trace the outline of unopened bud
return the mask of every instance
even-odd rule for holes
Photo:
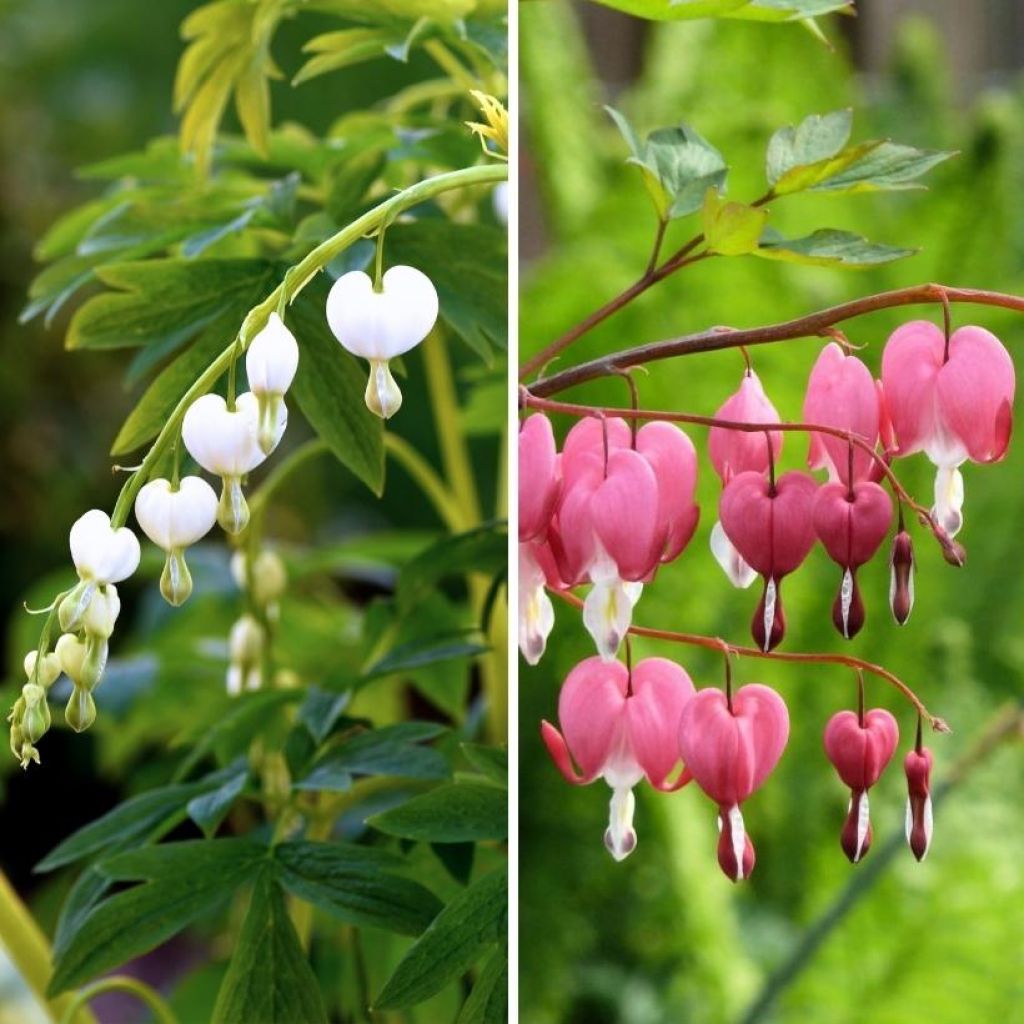
[[[365,393],[365,401],[368,409],[380,418],[387,420],[397,413],[402,403],[402,394],[391,372],[388,360],[377,360],[371,359],[369,376]]]
[[[55,652],[46,653],[40,661],[38,657],[38,651],[34,650],[26,654],[23,664],[27,678],[45,689],[51,687],[61,673],[61,661]]]
[[[86,655],[86,644],[75,635],[70,633],[65,633],[59,638],[55,648],[55,653],[65,674],[75,683],[81,683],[83,662]]]
[[[263,550],[253,558],[249,558],[243,551],[236,552],[231,561],[232,575],[240,587],[248,589],[254,602],[261,607],[269,605],[279,599],[287,587],[287,572],[283,561],[274,551]]]
[[[890,557],[890,588],[889,597],[891,610],[896,622],[902,626],[908,620],[913,607],[915,594],[914,583],[914,574],[915,568],[912,539],[905,530],[901,530],[894,536]]]
[[[91,693],[83,687],[75,686],[65,709],[65,718],[68,725],[76,732],[83,732],[92,725],[96,717],[96,707]]]
[[[24,712],[21,719],[21,728],[26,739],[33,745],[38,742],[49,729],[51,724],[51,715],[45,691],[41,686],[31,683],[26,683],[21,691],[25,702],[24,707]]]
[[[222,480],[222,489],[218,505],[217,520],[224,531],[230,535],[236,535],[242,532],[248,524],[250,516],[250,511],[243,492],[240,478],[236,476],[225,476]]]
[[[933,763],[932,753],[926,746],[919,749],[912,750],[906,755],[904,766],[908,784],[908,799],[906,811],[906,835],[908,843],[916,859],[922,861],[929,850],[932,837],[933,825],[932,800],[930,794],[930,774]]]
[[[229,647],[230,661],[226,682],[228,695],[236,696],[244,689],[252,690],[259,689],[262,684],[262,662],[264,642],[265,638],[263,628],[252,615],[243,615],[232,627],[229,638]]]
[[[160,591],[165,600],[174,607],[182,605],[191,595],[193,588],[192,578],[182,550],[176,549],[168,551],[160,580]]]

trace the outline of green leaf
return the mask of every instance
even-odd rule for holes
[[[405,867],[402,858],[382,849],[330,842],[286,842],[275,847],[274,854],[280,867],[282,884],[293,893],[347,923],[380,928],[406,935],[419,935],[441,910],[441,904],[435,895],[418,883],[397,874]]]
[[[655,130],[642,142],[624,116],[610,107],[605,107],[629,145],[632,152],[628,162],[640,167],[659,216],[664,219],[672,219],[687,215],[701,208],[708,189],[723,190],[728,169],[720,153],[695,130],[686,124]]]
[[[767,211],[743,203],[723,201],[715,189],[709,189],[705,198],[703,210],[703,231],[709,251],[728,256],[745,254],[754,250],[762,233],[767,215]]]
[[[474,986],[457,1019],[456,1024],[506,1024],[508,1017],[508,961],[506,948],[499,947],[494,949],[484,962]]]
[[[810,191],[839,192],[862,192],[924,188],[915,180],[956,154],[950,151],[938,151],[922,150],[885,141],[873,146],[839,172],[813,186]]]
[[[362,677],[363,682],[388,675],[400,674],[437,663],[477,657],[490,649],[485,645],[450,636],[432,636],[397,645],[366,670]]]
[[[786,240],[771,230],[763,236],[758,247],[753,254],[764,258],[815,266],[838,266],[860,269],[890,262],[913,255],[918,250],[896,247],[867,241],[863,237],[850,232],[832,229],[820,229],[805,237]]]
[[[306,777],[295,784],[297,789],[328,790],[347,790],[351,785],[353,775],[384,775],[427,780],[450,778],[451,769],[445,757],[436,749],[417,745],[417,741],[431,738],[444,730],[431,723],[404,722],[353,735],[319,759]]]
[[[297,713],[297,720],[305,726],[313,740],[318,744],[323,742],[331,732],[338,718],[347,707],[351,700],[351,690],[340,693],[324,690],[312,685]]]
[[[470,743],[462,743],[461,748],[468,761],[480,772],[499,786],[507,787],[508,779],[508,754],[506,750],[496,747]]]
[[[193,798],[187,805],[188,814],[199,827],[207,838],[211,838],[237,798],[243,791],[248,780],[249,772],[247,763],[243,761],[232,775],[219,787],[209,792]]]
[[[154,259],[142,261],[108,264],[95,271],[104,283],[120,291],[94,296],[77,311],[70,324],[66,341],[67,348],[117,348],[159,344],[171,345],[184,341],[221,313],[240,295],[248,295],[266,282],[270,267],[265,261],[252,259],[209,259],[198,261],[179,259]]]
[[[785,22],[809,19],[835,13],[851,15],[855,13],[854,0],[755,0],[726,15],[729,18],[769,22]]]
[[[837,155],[846,146],[852,127],[852,110],[846,109],[823,115],[810,115],[796,126],[783,127],[773,134],[768,145],[766,159],[766,176],[770,185],[775,186],[789,171],[823,162]],[[776,193],[783,194],[782,190],[775,188]]]
[[[398,806],[368,819],[368,824],[380,831],[403,838],[429,842],[460,842],[482,840],[504,840],[507,835],[508,812],[506,791],[486,783],[462,782],[444,785],[413,798]]]
[[[355,28],[325,33],[315,37],[305,44],[303,50],[317,55],[307,61],[292,80],[292,85],[296,86],[317,76],[353,65],[367,60],[386,55],[388,47],[400,44],[403,38],[401,33],[386,29],[368,28]]]
[[[287,321],[299,342],[300,356],[298,370],[290,393],[315,431],[328,445],[339,461],[378,496],[383,492],[384,472],[383,422],[368,410],[364,401],[366,371],[341,346],[330,332],[325,318],[326,290],[321,280],[308,286],[288,312]]]
[[[374,1003],[375,1010],[399,1009],[421,1002],[438,992],[470,967],[486,948],[503,940],[507,915],[507,872],[504,867],[485,876],[450,902],[402,959]]]
[[[492,345],[503,349],[507,347],[508,301],[507,266],[507,232],[490,225],[457,224],[445,219],[422,219],[410,223],[393,225],[386,233],[385,256],[389,264],[407,264],[422,270],[430,277],[438,293],[441,319],[485,360],[490,362]]]
[[[369,190],[386,166],[387,160],[385,153],[377,148],[357,154],[340,164],[330,176],[327,199],[325,204],[327,212],[336,224],[342,224],[350,220]]]
[[[326,1024],[327,1019],[320,993],[320,984],[310,965],[287,912],[282,892],[271,870],[265,868],[257,879],[232,958],[219,990],[212,1018],[214,1024]]]
[[[242,839],[225,839],[168,844],[125,853],[101,864],[100,870],[114,880],[148,878],[146,883],[117,894],[97,905],[88,915],[57,959],[47,993],[52,996],[77,986],[158,946],[201,916],[220,907],[240,884],[253,875],[266,856],[266,848]]]
[[[598,0],[604,4],[638,17],[656,20],[687,20],[717,17],[723,17],[750,3],[752,0]]]
[[[443,538],[420,553],[405,566],[400,574],[397,591],[399,609],[405,611],[415,607],[440,580],[473,572],[493,574],[506,564],[508,539],[505,522],[490,522],[463,533]]]

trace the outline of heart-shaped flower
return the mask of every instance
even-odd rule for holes
[[[70,532],[70,550],[76,570],[81,580],[93,582],[99,585],[120,582],[133,574],[138,566],[141,554],[138,539],[128,527],[112,528],[110,518],[103,510],[93,509],[81,516],[73,525]]]
[[[275,311],[270,314],[266,325],[252,340],[246,353],[246,373],[251,392],[256,395],[259,407],[258,426],[258,442],[263,453],[269,454],[276,444],[276,428],[284,395],[291,385],[297,370],[299,355],[297,341]]]
[[[883,709],[871,709],[861,716],[850,710],[840,711],[831,717],[824,732],[824,746],[826,754],[843,782],[851,791],[851,799],[841,837],[842,848],[852,863],[857,863],[869,850],[872,838],[867,791],[877,783],[894,752],[899,740],[898,725],[891,713]]]
[[[560,476],[559,463],[553,431],[549,419],[540,413],[526,417],[520,428],[518,440],[518,466],[519,470],[518,499],[519,519],[518,530],[519,542],[543,540],[549,526],[559,494]]]
[[[775,690],[760,684],[748,684],[729,696],[714,688],[700,690],[686,704],[680,716],[678,735],[679,751],[688,772],[702,789],[719,806],[720,834],[717,857],[724,873],[735,882],[748,877],[756,861],[754,847],[746,833],[740,806],[761,786],[776,766],[788,740],[789,718],[785,703]]]
[[[609,826],[605,835],[605,845],[616,860],[622,860],[637,846],[632,823],[635,800],[631,789],[644,778],[661,791],[669,791],[685,784],[689,776],[681,776],[674,784],[667,781],[679,759],[676,737],[681,712],[693,695],[693,685],[687,673],[678,665],[661,657],[642,660],[630,671],[620,662],[607,663],[594,656],[577,665],[564,682],[559,699],[559,722],[563,732],[543,721],[541,735],[559,771],[572,784],[585,785],[602,776],[613,790]]]
[[[762,474],[748,470],[733,477],[723,491],[719,507],[720,520],[727,536],[747,564],[764,578],[765,588],[752,622],[752,633],[759,646],[766,651],[773,649],[784,637],[785,625],[780,589],[782,578],[797,569],[813,547],[816,538],[812,512],[817,483],[807,474],[796,471],[785,473],[774,483]]]
[[[840,589],[832,608],[833,624],[847,640],[856,635],[862,627],[865,619],[865,610],[856,579],[856,570],[874,556],[888,533],[892,520],[892,504],[888,495],[877,483],[861,481],[850,486],[839,482],[824,484],[815,495],[813,510],[814,529],[829,555],[843,570]]]

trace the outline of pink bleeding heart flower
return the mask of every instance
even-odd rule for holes
[[[890,581],[889,600],[892,613],[897,624],[902,625],[908,620],[913,607],[915,597],[914,576],[915,566],[912,539],[909,533],[901,526],[894,537],[890,555]]]
[[[679,761],[677,732],[682,711],[695,694],[689,674],[677,664],[662,658],[643,659],[629,672],[621,662],[607,663],[594,656],[578,664],[564,681],[559,698],[559,720],[562,732],[544,720],[540,733],[555,764],[567,781],[582,786],[602,777],[612,789],[609,824],[605,834],[605,846],[619,862],[636,848],[636,835],[632,824],[635,807],[634,787],[645,778],[654,787],[665,792],[677,789],[690,780],[685,772],[672,784],[667,780]]]
[[[906,837],[914,855],[919,862],[923,860],[927,854],[931,843],[933,828],[932,800],[930,794],[930,775],[933,764],[932,752],[926,747],[919,746],[907,754],[904,763],[904,767],[908,785],[908,800],[906,814]]]
[[[951,538],[962,527],[963,481],[958,467],[967,460],[979,463],[996,462],[1004,456],[1011,437],[1015,376],[1012,360],[1000,341],[985,329],[974,326],[962,327],[952,334],[947,345],[943,331],[928,321],[913,321],[897,329],[888,340],[882,358],[882,383],[900,457],[923,450],[936,467],[934,515]]]
[[[895,718],[885,709],[871,709],[861,716],[850,710],[841,711],[831,717],[824,732],[824,750],[843,783],[851,789],[851,799],[841,837],[841,845],[850,862],[857,864],[868,851],[872,838],[869,810],[868,790],[877,783],[894,752],[899,740],[899,731]]]
[[[652,467],[658,486],[658,525],[660,554],[659,559],[663,564],[674,560],[685,548],[694,534],[699,518],[699,508],[694,500],[697,478],[697,454],[691,439],[674,424],[663,422],[652,422],[643,426],[637,433],[636,450]]]
[[[780,456],[783,445],[783,433],[775,430],[768,435],[712,426],[708,436],[709,457],[724,486],[738,473],[750,471],[766,474],[769,468],[769,444],[773,461]],[[766,395],[759,379],[752,370],[743,376],[739,389],[724,402],[715,413],[716,419],[748,423],[776,423],[780,421],[778,412]],[[710,533],[710,546],[714,557],[735,587],[746,589],[758,575],[744,560],[726,534],[720,521],[716,521]]]
[[[822,350],[811,372],[803,408],[803,418],[809,423],[853,432],[874,448],[879,436],[880,415],[878,393],[871,373],[858,357],[846,354],[838,344],[831,342]],[[854,481],[868,479],[875,463],[870,453],[840,438],[822,434],[812,434],[807,462],[812,469],[827,469],[831,479],[849,483],[851,460]]]
[[[551,520],[558,496],[560,483],[559,464],[552,427],[547,417],[540,414],[533,414],[524,421],[519,432],[518,450],[519,483],[518,506],[519,519],[518,528],[520,542],[543,539]]]
[[[822,485],[815,498],[813,509],[814,529],[829,555],[843,570],[840,589],[832,608],[833,624],[846,639],[851,639],[863,627],[865,612],[856,577],[856,570],[874,556],[888,532],[892,519],[892,503],[887,493],[878,484],[862,480],[851,487],[839,482]]]
[[[734,476],[722,493],[719,509],[723,529],[742,557],[765,580],[765,588],[752,622],[752,633],[756,642],[766,652],[777,646],[784,636],[785,622],[780,590],[782,578],[797,569],[813,547],[816,538],[812,513],[817,483],[805,473],[794,471],[785,473],[774,484],[760,473],[749,471]]]
[[[789,715],[783,699],[772,688],[759,684],[748,684],[730,697],[714,688],[699,690],[683,709],[679,724],[679,750],[687,770],[700,787],[719,807],[720,836],[718,846],[718,861],[724,873],[734,882],[750,876],[756,860],[754,847],[746,832],[740,806],[763,784],[775,767],[787,743],[789,732]]]

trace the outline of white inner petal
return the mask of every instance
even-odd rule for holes
[[[746,563],[724,531],[720,521],[716,521],[711,531],[710,538],[710,547],[714,557],[723,570],[733,586],[742,589],[748,588],[757,577],[757,573]]]
[[[599,654],[603,660],[611,662],[616,656],[620,645],[631,623],[633,606],[639,595],[635,588],[640,584],[626,584],[617,577],[596,582],[585,599],[583,613],[584,625],[594,640]]]
[[[738,805],[733,805],[728,812],[728,821],[732,848],[737,868],[736,880],[741,881],[744,877],[744,859],[746,842],[745,831],[745,826],[741,811]]]
[[[605,845],[616,861],[622,861],[635,849],[637,838],[632,824],[635,808],[635,797],[631,788],[621,786],[614,788],[610,802],[609,825],[605,835]]]
[[[773,578],[768,581],[765,591],[763,616],[764,634],[764,648],[766,652],[770,649],[772,629],[774,624],[777,595],[777,585]]]
[[[849,626],[849,615],[852,604],[854,591],[854,579],[851,571],[848,567],[844,572],[842,581],[840,594],[841,602],[841,611],[843,626],[843,634],[845,639],[850,639]]]
[[[858,802],[857,833],[857,843],[853,862],[859,862],[863,854],[870,826],[869,811],[869,801],[867,791],[859,794],[856,798]]]
[[[936,473],[934,489],[935,502],[931,512],[951,538],[955,536],[963,525],[962,507],[964,500],[964,487],[962,475],[956,465],[938,465]]]

